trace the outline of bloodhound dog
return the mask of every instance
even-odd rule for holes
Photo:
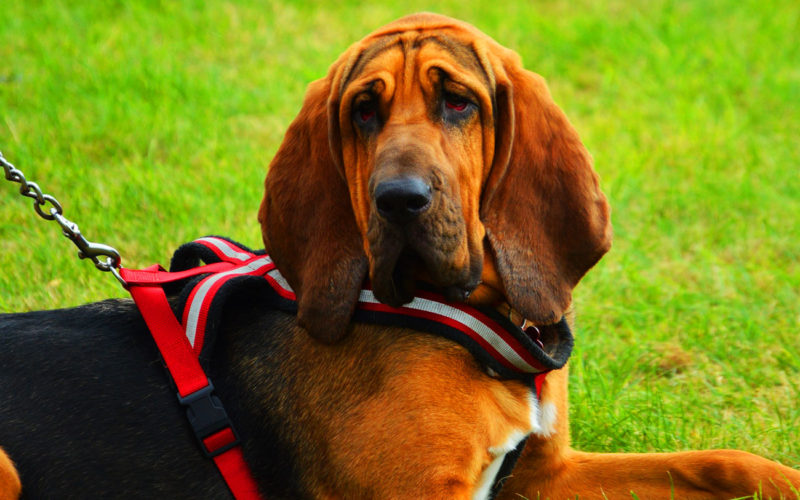
[[[435,285],[451,299],[510,310],[519,320],[546,326],[569,314],[572,288],[609,248],[611,241],[609,210],[590,157],[564,113],[554,103],[542,77],[523,68],[519,56],[467,24],[438,15],[420,13],[393,22],[354,44],[333,64],[327,76],[310,85],[303,105],[270,167],[260,217],[266,246],[299,295],[299,321],[315,339],[329,343],[343,339],[363,280],[368,277],[378,300],[393,306],[411,301],[419,280]],[[491,377],[457,348],[448,355],[422,341],[405,352],[407,365],[387,379],[384,408],[374,400],[356,410],[358,420],[347,419],[349,443],[330,456],[343,481],[364,486],[351,498],[483,498],[492,464],[526,435],[531,434],[515,469],[502,487],[502,498],[622,498],[634,493],[640,498],[727,498],[761,492],[766,496],[798,493],[800,472],[748,453],[726,450],[655,454],[597,454],[570,449],[567,401],[567,368],[549,373],[538,402],[521,383]],[[366,365],[384,364],[370,355],[385,339],[375,337],[364,357]]]
[[[660,454],[592,454],[570,449],[566,368],[548,373],[539,398],[531,385],[489,369],[459,343],[403,326],[378,326],[351,321],[363,282],[369,278],[376,299],[395,307],[412,300],[420,282],[438,289],[451,300],[497,309],[520,324],[551,325],[570,315],[572,288],[610,247],[609,209],[587,151],[539,76],[523,69],[519,57],[467,24],[426,13],[400,19],[357,42],[334,63],[327,76],[311,84],[302,107],[271,164],[260,214],[265,246],[297,297],[298,316],[266,309],[260,295],[246,291],[230,298],[211,352],[203,358],[242,441],[243,454],[266,499],[483,499],[491,497],[503,458],[528,436],[515,468],[506,476],[498,498],[623,498],[727,498],[761,492],[766,496],[790,495],[800,487],[800,472],[748,453],[727,450]],[[28,497],[228,498],[228,493],[214,469],[200,454],[169,388],[141,317],[130,301],[106,301],[73,309],[1,316],[0,326],[0,443],[17,465],[19,477],[5,454],[0,451],[0,498],[16,498],[21,486]]]

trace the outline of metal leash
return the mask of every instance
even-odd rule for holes
[[[0,161],[5,173],[5,179],[20,184],[20,193],[24,196],[34,200],[34,209],[39,216],[46,220],[54,220],[61,226],[63,234],[77,246],[79,258],[84,259],[88,258],[94,262],[96,268],[102,271],[111,272],[118,281],[126,288],[127,284],[120,274],[121,262],[121,257],[118,251],[112,247],[107,245],[88,241],[81,233],[77,225],[64,217],[62,206],[53,196],[43,193],[39,186],[35,182],[27,181],[23,173],[6,160],[0,151]],[[51,205],[48,211],[46,205]],[[105,256],[105,260],[100,259]]]

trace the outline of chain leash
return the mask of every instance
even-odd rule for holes
[[[20,195],[33,199],[33,208],[42,219],[50,221],[56,221],[62,229],[62,233],[78,247],[78,257],[82,259],[89,259],[94,263],[96,268],[105,272],[110,272],[125,288],[127,284],[120,274],[121,264],[121,257],[118,251],[110,246],[89,241],[81,234],[77,224],[64,217],[62,207],[56,198],[43,192],[36,182],[27,181],[22,171],[6,160],[0,151],[0,163],[4,170],[6,180],[20,184]]]

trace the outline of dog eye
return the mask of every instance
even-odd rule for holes
[[[447,96],[445,99],[445,104],[448,109],[458,112],[461,112],[465,111],[470,103],[466,100],[457,96]]]
[[[358,119],[363,123],[364,123],[368,122],[374,118],[376,113],[373,109],[362,109],[358,111]]]
[[[474,103],[468,99],[457,94],[446,92],[443,96],[443,102],[442,115],[445,121],[454,125],[461,123],[469,118],[476,107]]]
[[[356,105],[353,113],[355,122],[363,128],[371,128],[377,123],[378,115],[374,102],[370,101],[363,101]]]

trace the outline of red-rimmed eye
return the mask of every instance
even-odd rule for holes
[[[371,109],[367,109],[363,110],[360,110],[358,113],[359,119],[363,122],[367,122],[371,120],[375,115],[375,111]]]
[[[357,105],[353,113],[353,119],[356,123],[358,125],[364,129],[370,128],[377,124],[378,114],[377,109],[374,102],[370,101],[364,101]]]
[[[467,107],[469,103],[465,100],[455,97],[449,97],[445,99],[445,104],[448,109],[459,112],[464,111]]]
[[[445,123],[452,126],[456,126],[464,124],[472,116],[474,116],[474,112],[477,108],[476,104],[466,98],[454,93],[444,92],[442,97],[445,105],[441,108],[441,117]]]

